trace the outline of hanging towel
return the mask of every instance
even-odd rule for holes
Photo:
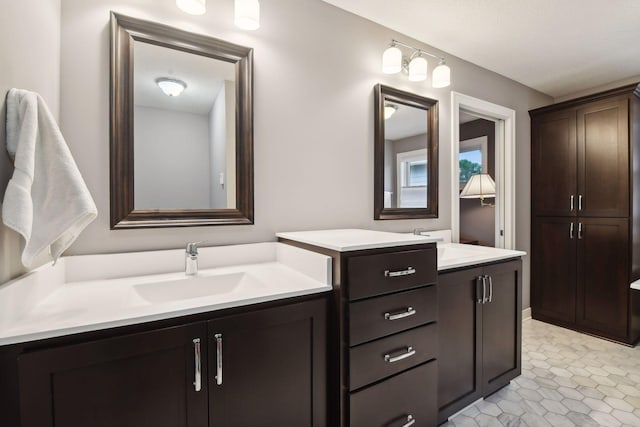
[[[54,262],[72,244],[82,231],[97,215],[97,209],[76,165],[69,149],[52,115],[41,96],[36,93],[12,88],[7,95],[6,143],[8,153],[14,161],[14,172],[5,192],[2,215],[4,223],[24,237],[25,245],[21,259],[25,267],[31,267],[40,255],[48,252]]]

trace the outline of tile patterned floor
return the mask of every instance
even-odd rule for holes
[[[640,427],[640,346],[630,348],[533,320],[523,321],[522,375],[501,390],[469,408],[449,421],[443,426],[521,426],[536,427],[543,426],[564,427],[631,426]]]

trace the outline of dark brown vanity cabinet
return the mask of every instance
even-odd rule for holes
[[[507,384],[521,372],[521,298],[522,276],[520,259],[485,266],[470,268],[443,273],[438,276],[439,296],[438,304],[439,316],[438,324],[440,335],[438,357],[438,422],[444,422],[450,416],[480,398],[489,395]]]
[[[635,309],[631,301],[630,282],[640,278],[640,217],[640,179],[632,171],[640,168],[640,95],[634,85],[530,111],[532,122],[532,255],[531,274],[532,313],[534,318],[627,343],[634,343],[640,336],[640,331],[633,321]]]
[[[338,251],[281,238],[284,242],[326,254],[333,258],[334,321],[330,336],[331,357],[330,361],[329,394],[332,398],[329,426],[358,427],[394,426],[434,427],[437,422],[438,293],[435,243],[431,243],[362,250]]]
[[[316,299],[203,321],[57,347],[28,351],[17,357],[20,401],[20,424],[8,424],[25,427],[115,427],[172,427],[261,426],[270,425],[293,426],[326,426],[326,299]]]

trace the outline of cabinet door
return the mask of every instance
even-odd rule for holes
[[[627,334],[627,324],[629,281],[629,248],[628,221],[624,219],[608,219],[582,218],[580,223],[582,227],[578,242],[578,264],[579,268],[577,320],[580,325],[600,332],[612,338],[620,340],[626,340]]]
[[[209,322],[210,412],[210,423],[212,427],[233,426],[240,427],[261,426],[326,426],[326,301],[321,299],[276,308],[266,309]]]
[[[629,213],[629,185],[628,102],[626,98],[609,101],[605,101],[589,104],[577,111],[578,147],[578,187],[579,201],[581,205],[580,216],[604,217],[627,217]]]
[[[534,318],[546,321],[556,321],[566,324],[574,324],[576,317],[576,270],[577,266],[576,255],[577,230],[578,224],[577,220],[570,218],[538,217],[534,219],[532,233],[532,263],[531,276],[532,314]]]
[[[532,206],[534,215],[557,216],[575,216],[577,208],[577,161],[576,138],[576,110],[566,110],[533,117],[532,123],[532,172],[531,176],[532,184]]]
[[[200,392],[195,390],[195,356],[193,339],[206,340],[206,323],[199,323],[190,325],[108,339],[24,354],[18,360],[20,383],[21,427],[165,427],[203,427],[207,425],[207,383],[203,380]],[[206,378],[206,365],[202,363],[202,378]],[[206,354],[206,346],[201,346],[203,358]]]
[[[484,267],[484,275],[488,277],[489,292],[488,297],[489,301],[482,305],[482,358],[483,394],[487,395],[508,384],[510,380],[519,375],[521,370],[521,324],[522,320],[521,285],[521,260]]]
[[[481,268],[467,270],[439,275],[438,282],[439,339],[438,366],[438,421],[443,423],[448,417],[481,397],[482,388],[481,379],[481,348],[482,336],[480,304],[476,301],[482,294],[477,278],[483,273]]]

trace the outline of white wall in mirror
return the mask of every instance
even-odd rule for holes
[[[397,103],[392,103],[396,110],[391,116],[385,119],[385,132],[384,201],[384,208],[427,208],[428,168],[427,160],[428,130],[427,110],[422,109]]]
[[[134,40],[134,205],[136,209],[222,209],[235,207],[235,64],[224,61]],[[179,96],[167,96],[155,82],[161,77],[183,81],[187,87]]]

